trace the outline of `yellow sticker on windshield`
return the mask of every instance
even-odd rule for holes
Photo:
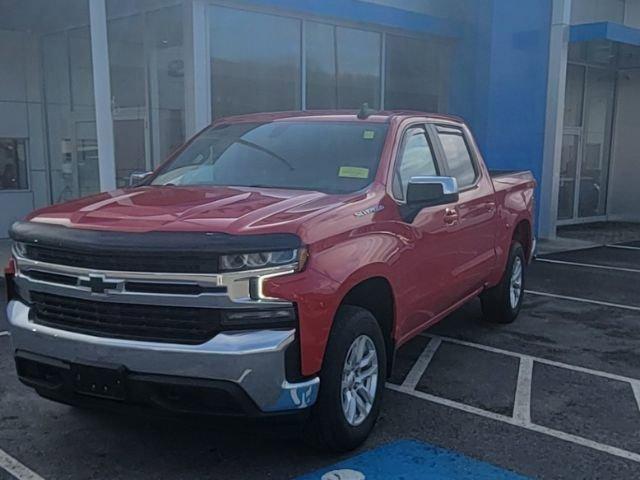
[[[369,140],[374,139],[375,135],[375,131],[371,130],[365,130],[363,133],[363,138],[367,140]]]
[[[368,178],[369,174],[369,168],[355,167],[344,166],[339,168],[339,177],[350,178],[355,178],[364,179]]]

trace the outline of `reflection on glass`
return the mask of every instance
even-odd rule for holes
[[[370,184],[375,176],[388,127],[382,123],[355,122],[347,123],[279,120],[274,122],[224,124],[209,128],[199,136],[171,162],[165,165],[150,184],[155,185],[194,186],[229,186],[313,190],[335,193],[345,193],[359,190]]]
[[[111,82],[111,92],[113,99],[114,116],[118,114],[119,109],[131,107],[144,108],[145,104],[144,32],[144,19],[141,14],[127,17],[115,19],[108,21],[108,44]]]
[[[426,132],[423,128],[414,128],[406,133],[399,167],[397,167],[392,188],[395,197],[402,200],[406,199],[406,195],[409,183],[414,176],[430,176],[437,175],[437,170],[430,145],[427,139]]]
[[[88,26],[43,36],[41,42],[46,115],[47,119],[51,192],[52,201],[56,203],[99,191],[97,145],[95,127],[95,113],[93,98],[93,78],[91,64],[90,36]]]
[[[118,187],[127,185],[130,173],[134,171],[146,171],[150,165],[147,160],[144,127],[147,116],[147,106],[145,72],[145,23],[143,14],[108,20],[108,35],[113,117],[114,146],[116,169],[116,183]]]
[[[336,26],[337,55],[338,108],[359,108],[365,101],[373,108],[380,108],[380,74],[381,52],[381,35],[377,33]]]
[[[149,43],[149,64],[151,117],[153,161],[151,167],[158,166],[170,153],[183,143],[185,137],[184,122],[184,80],[183,23],[175,20],[182,18],[182,6],[176,6],[149,13],[147,17],[147,24]]]
[[[300,108],[300,68],[301,46],[300,37],[301,21],[275,16],[220,7],[210,7],[210,39],[213,117],[217,118],[230,115],[266,111],[296,110]]]
[[[558,207],[558,219],[560,220],[573,218],[577,162],[578,159],[579,135],[564,135],[562,147]]]
[[[306,103],[307,109],[335,109],[338,105],[338,85],[336,79],[336,70],[335,27],[314,22],[306,22],[305,28],[306,72]]]
[[[447,51],[444,46],[435,42],[393,35],[386,35],[386,56],[385,109],[407,109],[431,112],[442,111],[441,104],[446,95],[442,72],[446,70],[446,66],[441,64],[445,61]]]
[[[601,215],[605,214],[610,153],[610,144],[615,85],[615,73],[598,69],[589,69],[587,73],[587,94],[585,102],[585,115],[584,148],[582,158],[580,180],[579,211],[579,217],[588,217]]]
[[[464,188],[473,184],[476,178],[476,171],[468,148],[462,132],[454,129],[447,129],[446,133],[439,133],[439,138],[445,154],[445,158],[448,168],[449,175],[455,177],[459,187]]]
[[[25,139],[5,138],[0,138],[0,190],[22,190],[28,188],[26,164],[26,156]]]
[[[564,125],[570,127],[582,126],[583,97],[584,93],[584,83],[585,67],[571,64],[567,66],[567,76],[564,115]]]

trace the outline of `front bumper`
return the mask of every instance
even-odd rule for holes
[[[47,358],[64,369],[66,365],[106,365],[124,369],[131,378],[147,380],[169,384],[190,382],[245,394],[256,407],[257,412],[274,413],[301,410],[315,403],[319,388],[319,377],[292,384],[286,380],[285,351],[295,339],[295,330],[264,330],[220,333],[206,343],[199,345],[184,345],[135,341],[96,337],[38,325],[29,320],[29,307],[23,303],[15,300],[8,303],[7,314],[12,341],[17,357],[30,360]],[[40,390],[35,382],[24,382],[30,384]]]

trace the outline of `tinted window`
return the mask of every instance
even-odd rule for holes
[[[387,130],[387,124],[320,122],[279,121],[271,123],[247,123],[224,125],[211,128],[202,134],[174,160],[163,168],[151,183],[157,185],[193,186],[198,185],[239,186],[256,186],[268,188],[288,188],[343,193],[359,190],[370,184],[375,175]]]
[[[463,188],[472,185],[475,181],[477,175],[473,161],[463,134],[462,130],[456,128],[438,127],[438,133],[444,152],[449,174],[457,179],[459,188]]]
[[[373,108],[379,108],[380,98],[381,35],[377,33],[341,27],[336,27],[337,49],[337,70],[338,108],[359,108],[365,101]]]
[[[403,37],[388,34],[386,38],[386,60],[385,109],[407,109],[434,112],[446,110],[445,102],[447,97],[446,90],[448,84],[445,80],[448,67],[449,50],[445,45],[431,40],[425,40]]]
[[[306,72],[306,104],[308,109],[316,109],[337,108],[336,55],[334,43],[335,39],[335,27],[329,25],[312,22],[307,22],[305,26]]]
[[[306,22],[305,30],[307,109],[320,109],[335,108],[356,109],[366,102],[373,108],[379,108],[380,94],[381,35],[378,33],[311,22]]]
[[[404,138],[401,156],[396,165],[396,170],[393,185],[393,192],[395,197],[399,199],[405,199],[408,185],[412,177],[417,176],[429,176],[438,175],[438,171],[431,148],[424,129],[420,128],[412,128],[407,131]]]
[[[220,7],[211,7],[210,13],[211,23],[210,39],[213,117],[217,118],[224,116],[247,113],[292,110],[300,109],[300,64],[301,50],[300,33],[300,21],[288,18]]]

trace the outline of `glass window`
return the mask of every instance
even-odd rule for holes
[[[144,17],[140,15],[108,20],[108,43],[110,70],[111,86],[114,112],[116,116],[122,108],[144,108],[146,104],[145,97],[144,25]]]
[[[574,203],[579,145],[580,136],[576,135],[565,135],[563,137],[560,172],[558,207],[558,219],[560,220],[573,218],[574,214]]]
[[[173,161],[164,167],[152,181],[153,185],[193,186],[200,185],[235,186],[313,190],[336,193],[343,193],[357,191],[370,184],[376,173],[381,152],[388,128],[386,124],[366,122],[353,123],[288,121],[278,121],[269,123],[251,123],[223,124],[209,129],[202,134]]]
[[[449,175],[456,178],[459,188],[464,188],[473,184],[477,176],[476,169],[462,130],[456,128],[442,127],[438,127],[438,135],[444,151],[446,164],[447,164]]]
[[[567,76],[564,115],[564,125],[568,127],[577,127],[582,125],[582,117],[584,94],[584,83],[585,67],[571,64],[567,66]]]
[[[25,139],[0,138],[0,190],[24,190],[28,188],[26,162]]]
[[[337,74],[338,108],[360,108],[365,101],[372,108],[380,108],[380,82],[381,46],[381,37],[379,33],[340,27],[336,27],[337,53]]]
[[[442,65],[446,57],[443,53],[445,47],[435,42],[392,35],[386,35],[386,56],[385,109],[406,109],[433,112],[437,112],[443,109],[446,95],[444,91],[446,87],[443,72],[447,66]]]
[[[307,109],[335,109],[338,105],[338,85],[336,79],[336,70],[335,27],[314,22],[306,22],[305,28],[306,72],[306,103]]]
[[[93,94],[93,81],[89,27],[81,27],[43,36],[41,41],[45,107],[47,126],[51,200],[55,203],[65,201],[99,191],[99,168]],[[80,7],[88,13],[85,2],[78,2],[74,7]]]
[[[583,140],[583,148],[580,171],[580,191],[578,205],[578,216],[583,217],[591,217],[605,214],[610,158],[611,134],[612,122],[615,99],[614,94],[616,82],[616,73],[604,70],[591,68],[587,72],[587,94],[585,105]]]
[[[399,199],[404,200],[406,196],[408,185],[412,177],[417,176],[429,176],[438,175],[438,171],[430,144],[427,137],[426,131],[421,127],[409,129],[406,133],[403,141],[402,154],[396,165],[396,169],[392,188],[394,196]]]
[[[288,18],[220,7],[210,7],[210,34],[212,106],[214,118],[244,113],[295,110],[300,108],[300,70],[301,46],[300,21]]]
[[[149,57],[150,97],[151,119],[152,167],[158,166],[167,156],[183,143],[185,138],[184,115],[185,90],[184,83],[183,21],[176,20],[182,18],[182,6],[176,6],[152,12],[147,15],[147,23],[150,53]]]

